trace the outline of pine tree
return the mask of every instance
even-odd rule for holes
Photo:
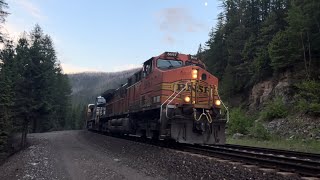
[[[299,42],[291,38],[292,37],[288,31],[279,31],[275,36],[272,41],[269,45],[268,50],[270,55],[272,68],[277,72],[280,72],[285,70],[286,69],[293,68],[295,62],[301,57],[298,56],[300,56],[297,50],[299,48],[297,45]]]
[[[268,13],[269,15],[262,24],[261,28],[259,32],[255,46],[256,47],[256,51],[252,65],[252,67],[254,74],[251,81],[256,82],[258,82],[272,76],[273,72],[273,70],[271,66],[271,62],[269,53],[267,48],[271,42],[277,32],[284,30],[287,24],[284,19],[285,19],[286,9],[282,9],[284,10],[280,12],[282,13],[272,11]]]
[[[61,73],[61,69],[59,63],[57,63],[57,59],[51,38],[47,35],[44,35],[40,27],[37,25],[30,35],[31,43],[29,44],[26,36],[19,39],[16,51],[15,61],[19,64],[18,68],[20,73],[17,79],[18,83],[16,90],[16,102],[20,105],[16,107],[18,114],[17,118],[21,120],[22,140],[22,144],[25,144],[29,123],[31,122],[33,132],[42,132],[52,130],[58,130],[64,128],[65,122],[66,122],[69,108],[70,100],[69,96],[71,92],[69,82],[66,76]]]
[[[22,126],[21,130],[23,131],[22,143],[24,145],[29,123],[31,122],[32,128],[32,132],[40,132],[63,128],[65,123],[70,101],[69,96],[71,92],[67,77],[61,73],[61,69],[57,60],[56,55],[51,38],[47,35],[44,35],[39,25],[36,25],[30,36],[31,41],[30,44],[25,36],[19,39],[16,49],[16,55],[14,59],[17,64],[16,70],[19,72],[16,76],[17,86],[14,88],[16,95],[13,101],[17,104],[19,104],[16,109],[17,113],[16,119],[20,120]]]
[[[51,121],[50,113],[52,109],[53,101],[53,97],[54,85],[51,83],[54,82],[55,66],[54,68],[56,58],[55,54],[50,37],[44,35],[42,30],[39,25],[36,25],[34,29],[31,33],[31,37],[30,56],[32,63],[35,66],[31,72],[32,78],[34,78],[34,88],[35,86],[33,97],[36,102],[35,111],[32,123],[32,132],[39,132],[46,131],[50,129],[50,119]]]
[[[288,13],[287,21],[289,25],[287,32],[288,36],[290,36],[291,40],[295,40],[299,39],[299,47],[296,46],[296,44],[290,44],[292,49],[296,51],[300,52],[300,57],[297,57],[297,63],[301,58],[303,61],[303,66],[305,71],[306,79],[310,79],[313,73],[315,74],[319,74],[318,67],[319,63],[317,63],[318,55],[320,52],[320,19],[319,21],[320,15],[319,9],[320,7],[320,2],[311,0],[301,1],[296,0],[292,2],[292,5]],[[315,66],[312,64],[315,63]]]
[[[12,124],[13,111],[12,113],[13,106],[12,99],[14,95],[13,92],[13,74],[12,69],[14,65],[14,63],[13,59],[14,55],[12,47],[12,43],[10,41],[6,42],[5,47],[1,52],[0,56],[1,56],[2,63],[0,65],[0,70],[1,68],[0,75],[0,158],[5,157],[10,150],[9,137],[13,129]]]
[[[269,51],[271,60],[271,64],[273,68],[277,71],[285,70],[286,69],[304,67],[305,75],[306,79],[310,79],[312,74],[318,74],[317,62],[315,66],[312,66],[312,64],[317,58],[315,55],[319,54],[320,34],[319,22],[320,14],[318,8],[320,6],[320,2],[314,1],[308,0],[310,1],[292,1],[291,7],[289,9],[288,13],[288,17],[285,19],[288,25],[286,29],[278,33],[273,39],[269,47]]]
[[[7,9],[8,8],[8,4],[3,0],[0,0],[0,24],[4,23],[5,21],[5,19],[9,13],[4,9]],[[0,31],[0,41],[1,43],[5,42],[6,38],[5,39],[4,35],[2,31]],[[2,27],[1,25],[0,28]]]
[[[44,105],[42,113],[39,118],[40,120],[40,131],[47,131],[53,129],[59,128],[56,117],[57,107],[56,109],[57,104],[55,104],[55,100],[57,95],[57,81],[59,81],[58,77],[59,70],[57,66],[57,59],[56,55],[51,38],[47,35],[45,35],[42,40],[43,58],[43,62],[41,63],[40,68],[42,72],[43,77],[41,87],[42,87],[40,92]]]
[[[56,79],[56,89],[54,95],[54,112],[53,116],[57,126],[56,128],[59,129],[65,128],[67,125],[67,123],[71,109],[71,103],[70,105],[71,100],[70,96],[71,92],[71,85],[70,87],[68,76],[61,73],[61,71],[58,71]]]
[[[221,96],[224,98],[222,99],[230,100],[230,99],[234,93],[234,75],[234,68],[229,64],[228,64],[225,70],[224,74],[222,78],[222,82],[220,84],[220,88]]]
[[[10,128],[10,121],[9,123],[11,113],[9,108],[10,104],[10,83],[9,85],[10,80],[8,75],[10,74],[9,70],[6,65],[5,62],[7,60],[2,57],[1,57],[0,62],[0,160],[4,157],[6,157],[8,152],[8,137],[10,133],[9,126]],[[5,19],[8,14],[5,10],[6,9],[8,5],[4,0],[0,0],[0,24],[4,23]],[[3,43],[5,39],[3,34],[4,33],[0,32],[0,43]],[[3,52],[1,52],[1,56],[3,55]]]
[[[225,37],[224,27],[223,20],[224,22],[223,16],[224,15],[220,14],[218,24],[216,29],[212,29],[209,35],[209,39],[206,43],[206,44],[209,48],[204,54],[204,60],[210,72],[211,72],[217,77],[221,79],[223,75],[225,67],[226,67],[228,60],[226,48]]]
[[[200,42],[197,53],[197,58],[198,58],[202,60],[202,57],[203,51],[201,43]]]
[[[209,34],[209,39],[206,43],[207,49],[203,52],[205,62],[210,72],[219,78],[220,92],[223,96],[229,98],[236,95],[247,95],[251,89],[255,84],[267,79],[276,79],[279,72],[291,70],[300,77],[303,71],[307,80],[318,80],[320,76],[320,63],[319,59],[320,49],[320,1],[310,0],[303,1],[297,0],[279,0],[275,1],[265,0],[257,1],[227,0],[222,2],[223,11],[218,17],[219,21]]]
[[[17,68],[19,72],[19,76],[17,79],[17,85],[15,90],[16,94],[15,98],[16,110],[16,114],[17,112],[16,118],[20,120],[20,127],[21,125],[20,131],[22,132],[21,143],[21,147],[25,146],[26,142],[26,138],[28,130],[28,126],[31,120],[36,112],[36,104],[34,92],[33,88],[34,82],[33,73],[32,73],[34,66],[33,62],[31,60],[29,50],[29,44],[25,34],[19,39],[15,50],[16,52],[15,60],[18,64]]]
[[[36,25],[30,36],[30,44],[26,33],[19,39],[16,48],[11,41],[3,41],[5,37],[1,34],[0,40],[6,43],[3,50],[0,53],[0,142],[0,156],[6,155],[10,147],[8,141],[9,137],[14,130],[22,131],[21,146],[25,146],[27,133],[30,122],[32,122],[32,132],[40,132],[55,129],[60,129],[64,128],[70,111],[70,102],[71,86],[70,88],[68,77],[61,72],[61,68],[57,60],[56,53],[50,36],[44,35],[39,25]],[[7,13],[3,11],[3,7],[7,4],[0,0],[0,19],[2,23]]]

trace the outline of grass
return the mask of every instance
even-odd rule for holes
[[[268,140],[263,141],[251,138],[234,139],[233,140],[231,136],[227,138],[227,143],[230,144],[234,144],[250,146],[259,147],[270,148],[288,150],[306,152],[312,153],[316,153],[320,154],[320,142],[315,140],[312,140],[304,141],[301,139],[290,139],[292,140],[281,139],[278,137],[272,137]]]

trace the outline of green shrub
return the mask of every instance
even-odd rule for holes
[[[320,114],[320,103],[310,103],[309,108],[310,106],[310,112],[314,113],[315,114]]]
[[[261,111],[261,118],[268,121],[277,118],[283,118],[287,116],[288,114],[288,109],[285,105],[280,97],[278,97],[273,100],[273,101],[268,102],[263,111]]]
[[[295,105],[294,109],[298,111],[306,112],[307,111],[309,107],[309,103],[304,99],[300,98],[301,99],[298,99],[296,104]]]
[[[252,128],[250,128],[250,135],[255,138],[259,140],[269,140],[270,138],[270,134],[264,127],[261,123],[257,122],[256,122]]]
[[[236,109],[232,109],[230,113],[230,119],[228,123],[228,132],[231,134],[237,133],[248,134],[250,128],[253,124],[253,120],[245,114],[245,112],[239,108],[234,108]]]
[[[298,111],[306,113],[317,114],[319,115],[320,113],[320,95],[319,97],[320,91],[320,82],[319,82],[312,80],[310,81],[304,81],[301,83],[296,85],[296,87],[298,90],[297,94],[295,96],[295,100],[296,98],[297,102],[295,106],[295,110]]]

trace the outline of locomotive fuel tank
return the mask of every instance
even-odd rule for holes
[[[121,118],[117,119],[111,119],[109,122],[109,131],[113,133],[118,133],[125,134],[130,133],[131,127],[130,129],[130,125],[129,118]]]

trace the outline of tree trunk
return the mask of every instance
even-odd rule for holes
[[[28,127],[29,118],[27,117],[25,117],[23,123],[22,130],[21,145],[22,148],[26,146],[26,141],[27,137]]]
[[[39,122],[38,118],[34,117],[36,118],[33,118],[32,123],[32,133],[36,133],[39,132]]]
[[[308,69],[307,62],[306,58],[305,49],[303,38],[303,32],[300,32],[301,41],[303,49],[304,61],[305,68],[307,79],[309,79],[309,74],[308,71],[309,73]]]
[[[311,63],[312,59],[311,52],[311,45],[308,31],[307,33],[308,46],[309,60],[308,64],[309,76],[311,73]]]
[[[314,16],[313,15],[313,19],[316,24],[318,29],[318,33],[320,33],[320,25],[318,19],[319,18],[317,18]],[[315,2],[314,0],[312,6],[314,7],[315,6]],[[317,9],[319,9],[320,8],[319,3]],[[319,0],[315,0],[317,1]]]

